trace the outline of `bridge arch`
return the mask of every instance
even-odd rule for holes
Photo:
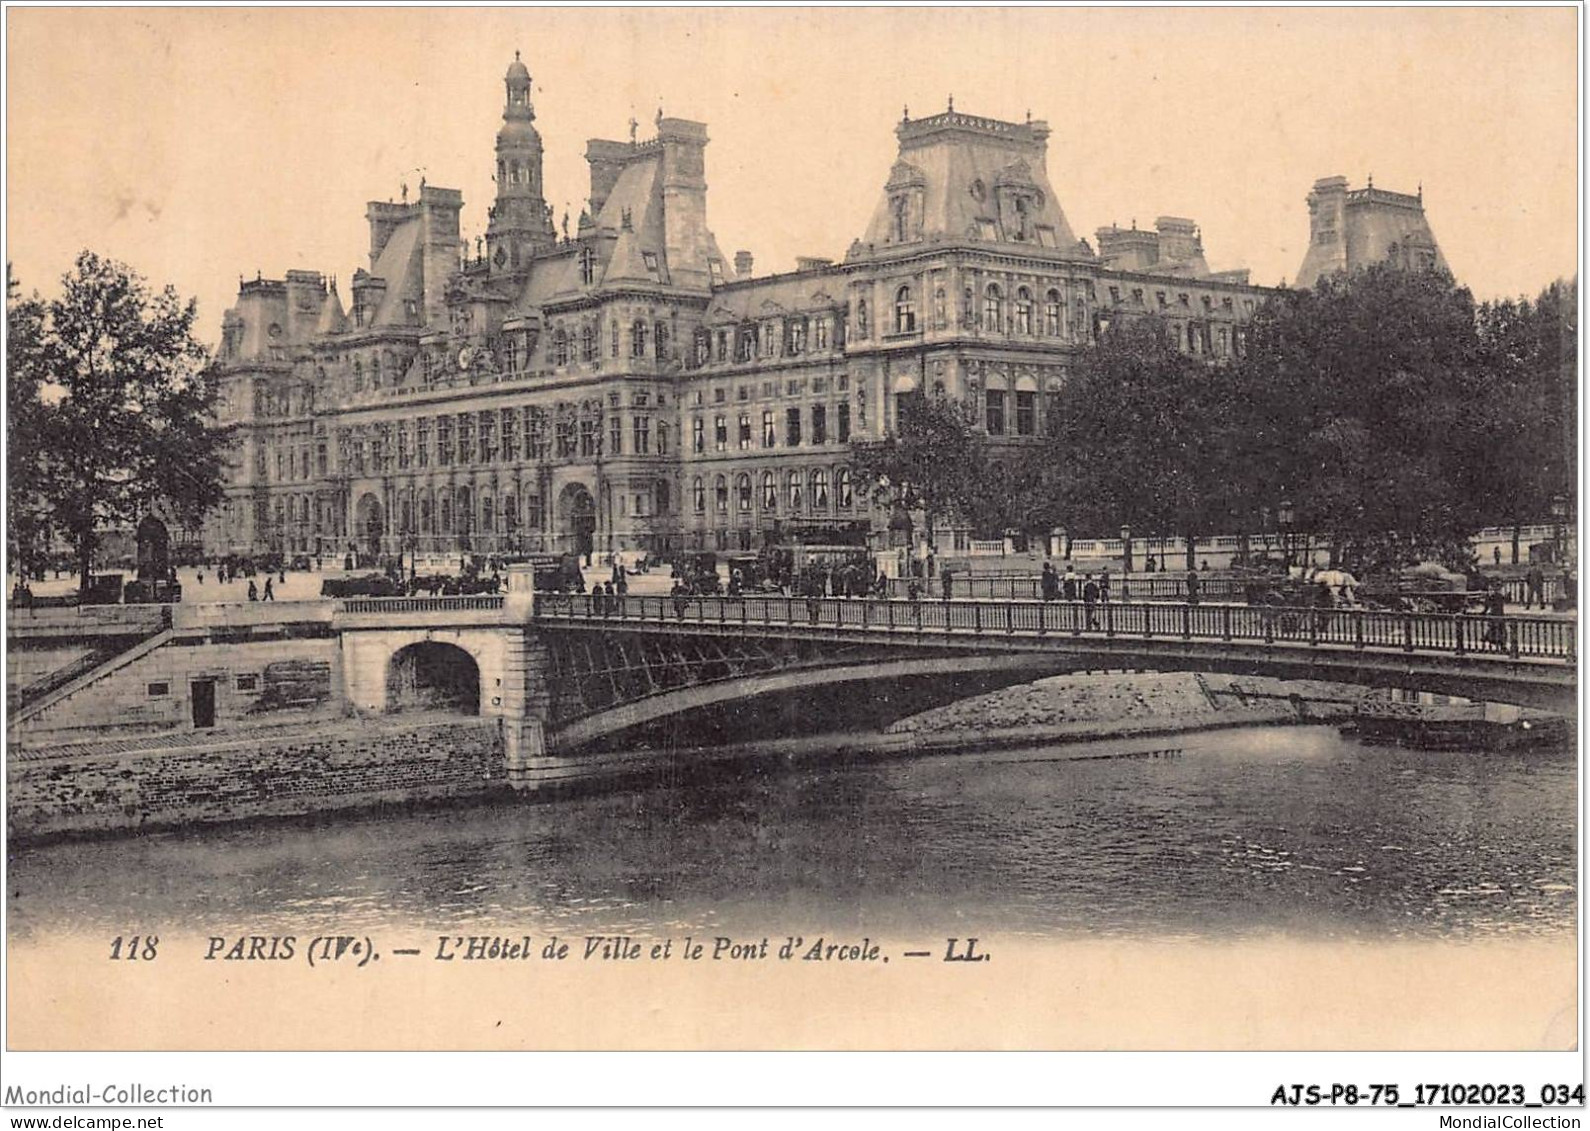
[[[404,646],[393,653],[386,667],[386,713],[419,710],[449,710],[468,715],[479,715],[481,704],[481,674],[479,664],[469,651],[454,643],[426,640]]]

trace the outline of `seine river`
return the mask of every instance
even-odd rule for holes
[[[501,803],[301,824],[256,825],[24,848],[10,854],[8,899],[14,939],[43,938],[58,932],[241,931],[468,926],[548,932],[724,930],[1097,936],[1219,939],[1279,933],[1318,938],[1473,938],[1569,932],[1574,928],[1576,784],[1574,752],[1452,753],[1365,746],[1322,726],[1213,731],[1179,737],[802,769],[751,766],[614,793],[522,804]]]

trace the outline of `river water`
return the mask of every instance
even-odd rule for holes
[[[1321,939],[1514,937],[1572,931],[1576,914],[1574,751],[1455,753],[1366,746],[1322,726],[1209,731],[1176,737],[797,769],[750,764],[599,795],[329,819],[313,824],[261,824],[22,848],[10,854],[8,900],[13,941],[70,933],[307,931],[389,927],[531,931],[848,931],[903,936],[916,932],[1057,937],[1241,938],[1279,933]]]

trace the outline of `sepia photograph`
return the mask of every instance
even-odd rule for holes
[[[1578,695],[1579,8],[11,8],[7,9],[5,1044],[8,1052],[1560,1052],[1575,1071],[1378,1073],[1355,1106],[1581,1105]],[[282,1102],[268,1080],[51,1090],[71,1073],[14,1073],[6,1107],[181,1107]],[[1154,1094],[1161,1103],[1318,1106],[1294,1074]],[[1128,1102],[1080,1079],[1034,1102]]]

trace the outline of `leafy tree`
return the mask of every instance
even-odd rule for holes
[[[1082,355],[1066,388],[1065,410],[1045,444],[1028,457],[1037,464],[1057,521],[1077,533],[1108,537],[1125,524],[1140,538],[1187,536],[1189,566],[1195,558],[1197,538],[1225,525],[1237,502],[1227,472],[1232,423],[1226,373],[1178,350],[1167,325],[1154,316],[1116,321],[1095,348]]]
[[[989,468],[987,439],[977,430],[975,418],[968,406],[939,393],[930,397],[919,393],[901,399],[898,427],[883,439],[854,444],[849,462],[855,485],[881,504],[923,514],[930,540],[939,520],[954,514],[978,516],[977,500]]]
[[[40,398],[40,356],[44,335],[45,306],[36,294],[24,298],[7,263],[7,349],[9,361],[7,376],[7,535],[11,557],[24,576],[37,575],[43,567],[50,535],[48,509],[43,495],[49,454],[40,419],[43,407]]]
[[[37,335],[31,347],[8,354],[8,400],[45,456],[34,461],[38,479],[29,485],[54,527],[65,532],[73,543],[82,583],[86,588],[99,532],[109,524],[131,524],[158,506],[182,525],[195,525],[222,497],[221,479],[232,431],[212,425],[215,389],[202,370],[207,354],[192,335],[196,304],[181,301],[171,286],[156,293],[127,266],[84,251],[63,279],[61,296],[30,310],[8,303],[8,324]]]
[[[1234,466],[1246,468],[1244,493],[1293,502],[1298,527],[1328,534],[1338,555],[1359,566],[1392,565],[1426,556],[1453,557],[1482,523],[1488,505],[1489,455],[1495,451],[1492,420],[1497,399],[1488,388],[1473,299],[1443,271],[1415,272],[1380,265],[1326,278],[1312,290],[1281,293],[1264,306],[1250,328],[1250,350],[1231,376],[1244,419]]]

